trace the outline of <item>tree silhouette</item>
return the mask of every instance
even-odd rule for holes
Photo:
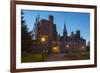
[[[30,53],[32,50],[32,43],[33,45],[32,41],[33,43],[32,38],[30,31],[29,33],[28,30],[28,29],[24,19],[24,14],[22,10],[21,15],[21,47],[22,55],[27,54],[25,53]]]

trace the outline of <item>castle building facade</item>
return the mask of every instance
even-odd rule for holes
[[[84,49],[86,49],[86,40],[82,38],[80,34],[80,30],[77,30],[76,33],[72,32],[71,31],[71,35],[69,36],[68,37],[67,27],[66,29],[66,24],[64,23],[63,35],[61,37],[60,34],[59,35],[56,28],[56,24],[54,22],[54,17],[51,15],[49,15],[48,20],[46,19],[42,19],[40,20],[38,15],[35,22],[35,25],[33,29],[33,36],[34,40],[36,40],[39,48],[40,47],[41,49],[41,46],[39,45],[43,44],[48,52],[52,53],[53,52],[58,52],[62,53],[67,52],[78,52]],[[42,43],[41,38],[43,38],[44,36],[45,40],[44,43],[43,41]]]

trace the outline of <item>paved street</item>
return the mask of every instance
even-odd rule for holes
[[[48,57],[47,61],[56,61],[67,60],[67,58],[63,56],[65,55],[60,53],[58,54],[49,54]]]

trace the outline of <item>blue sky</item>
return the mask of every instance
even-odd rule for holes
[[[54,17],[54,23],[55,23],[57,28],[57,32],[60,33],[61,36],[63,34],[64,22],[66,23],[66,26],[68,33],[69,36],[72,31],[75,33],[76,33],[76,30],[80,30],[81,35],[85,40],[86,38],[87,43],[90,39],[90,13],[76,12],[62,12],[50,11],[46,11],[32,10],[23,10],[24,14],[24,19],[26,22],[27,26],[30,32],[32,29],[33,29],[36,18],[38,15],[39,13],[40,17],[40,21],[42,19],[47,19],[48,21],[48,16],[51,15],[55,16]]]

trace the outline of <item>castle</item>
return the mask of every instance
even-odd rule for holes
[[[77,30],[76,33],[72,32],[71,31],[71,35],[69,37],[67,30],[65,22],[64,25],[63,34],[61,37],[60,34],[59,35],[56,28],[56,24],[54,22],[54,17],[51,15],[48,16],[48,20],[46,19],[42,19],[40,20],[39,14],[36,18],[36,20],[32,31],[33,39],[34,40],[36,41],[36,44],[39,44],[35,47],[40,48],[41,48],[42,45],[44,45],[45,49],[44,51],[51,53],[54,52],[58,52],[62,53],[67,52],[79,52],[85,49],[86,49],[86,40],[82,38],[80,34],[80,30]],[[45,40],[44,41],[43,43],[41,40],[41,39],[43,36]]]

